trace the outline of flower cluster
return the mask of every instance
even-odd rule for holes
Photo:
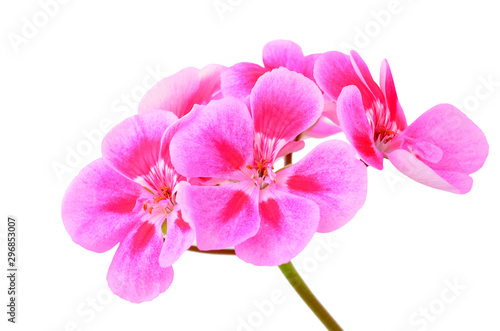
[[[216,250],[233,247],[237,256],[246,262],[261,266],[284,265],[302,251],[316,232],[327,233],[338,229],[352,219],[365,202],[367,191],[367,166],[382,170],[384,157],[404,174],[416,181],[434,188],[462,194],[471,190],[472,179],[469,175],[481,168],[488,154],[488,145],[482,131],[458,109],[448,103],[433,107],[408,126],[397,96],[393,79],[387,60],[382,63],[379,86],[373,79],[367,66],[355,51],[349,55],[333,52],[304,56],[300,47],[291,41],[277,40],[264,45],[262,65],[242,62],[230,67],[210,65],[202,69],[187,68],[158,82],[144,97],[138,106],[138,114],[123,121],[107,134],[102,144],[102,157],[86,166],[70,184],[62,202],[62,218],[67,231],[76,243],[94,252],[106,252],[119,243],[107,275],[108,284],[114,293],[131,302],[151,301],[169,287],[173,279],[173,263],[195,243],[199,250]],[[306,138],[326,138],[343,131],[349,143],[338,140],[329,140],[318,145],[298,162],[278,169],[284,157],[304,148]]]

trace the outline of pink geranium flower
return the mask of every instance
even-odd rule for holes
[[[145,114],[134,116],[125,120],[110,131],[104,139],[102,147],[103,157],[86,166],[72,182],[66,192],[62,206],[62,216],[64,224],[73,241],[87,249],[97,252],[107,251],[120,242],[109,269],[107,279],[110,288],[117,295],[132,302],[140,302],[152,300],[169,287],[173,278],[173,270],[171,266],[184,251],[188,249],[194,240],[194,231],[188,223],[184,221],[176,197],[179,183],[186,179],[175,171],[170,161],[168,144],[181,122],[171,112],[153,111]]]
[[[380,77],[380,88],[374,81],[365,63],[356,52],[352,51],[350,56],[337,52],[329,52],[322,55],[316,62],[314,74],[318,84],[324,92],[337,102],[338,119],[347,138],[356,149],[363,160],[368,164],[382,170],[384,157],[389,159],[398,170],[416,181],[434,188],[462,194],[471,190],[473,180],[469,175],[482,167],[488,154],[488,144],[482,131],[456,107],[448,104],[440,104],[430,109],[408,127],[398,99],[392,75],[387,60],[382,61]]]
[[[323,109],[323,98],[319,89],[312,81],[297,73],[281,68],[262,75],[257,81],[251,92],[250,109],[241,101],[232,97],[210,102],[207,106],[195,109],[191,114],[191,120],[184,125],[173,138],[170,145],[172,162],[179,173],[187,177],[209,177],[226,179],[217,186],[206,186],[184,185],[177,195],[185,219],[192,221],[196,230],[197,246],[204,251],[235,246],[236,254],[245,261],[258,265],[279,265],[288,262],[304,248],[316,231],[327,232],[337,229],[350,220],[364,203],[366,195],[366,166],[355,158],[355,153],[351,146],[341,141],[323,142],[298,163],[276,172],[273,165],[278,157],[285,154],[290,142],[298,135],[317,121]]]
[[[212,64],[200,69],[189,67],[161,80],[152,87],[144,96],[139,103],[138,110],[140,114],[147,112],[158,110],[163,110],[172,112],[179,118],[183,117],[192,109],[195,104],[204,105],[213,99],[217,99],[221,97],[221,72],[226,68],[216,64]]]
[[[297,44],[291,41],[285,40],[275,40],[266,44],[263,49],[263,59],[264,67],[257,64],[246,62],[238,63],[222,72],[221,79],[221,88],[224,96],[232,96],[242,99],[248,103],[252,89],[260,76],[267,72],[277,68],[283,67],[302,74],[306,77],[314,81],[313,73],[314,63],[320,54],[312,54],[304,57],[301,47]],[[335,105],[330,99],[326,99],[324,103],[324,108],[321,116],[311,128],[306,128],[305,136],[320,138],[328,137],[341,131],[336,114]]]

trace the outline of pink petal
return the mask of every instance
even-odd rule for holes
[[[472,178],[466,174],[452,171],[436,171],[413,154],[408,151],[402,149],[397,149],[387,155],[392,164],[402,173],[414,180],[422,184],[435,188],[455,193],[462,194],[469,192],[472,186]]]
[[[112,129],[105,137],[102,144],[102,151],[103,157],[111,167],[132,180],[146,175],[150,172],[151,168],[157,164],[159,157],[162,136],[168,126],[176,121],[177,117],[172,112],[159,111],[156,111],[134,116],[126,119]]]
[[[323,54],[317,53],[319,54],[311,54],[305,57],[305,68],[303,74],[308,78],[314,81],[315,81],[314,76],[314,68],[316,60]]]
[[[222,72],[221,79],[221,89],[224,96],[233,96],[242,99],[249,98],[252,89],[260,76],[267,72],[268,70],[256,64],[244,62],[238,63]]]
[[[296,164],[277,172],[277,178],[278,188],[292,194],[306,198],[315,202],[320,207],[320,220],[317,232],[328,232],[338,229],[352,219],[356,213],[364,204],[367,192],[367,173],[366,166],[356,158],[355,150],[347,143],[337,140],[332,140],[322,143],[314,149]]]
[[[383,153],[377,149],[374,142],[373,133],[367,118],[362,102],[360,92],[356,86],[348,86],[343,89],[337,103],[337,114],[342,128],[349,142],[354,146],[358,153],[365,162],[377,169],[381,170],[383,167]]]
[[[161,232],[154,224],[147,222],[140,222],[118,247],[108,271],[107,278],[108,284],[113,293],[126,300],[134,303],[138,303],[152,300],[165,291],[171,285],[173,278],[173,270],[171,267],[165,268],[160,267],[158,260],[163,243],[163,238]]]
[[[190,101],[192,105],[188,105],[188,109],[186,113],[180,116],[187,114],[195,104],[201,105],[206,104],[216,95],[220,94],[221,88],[221,75],[227,68],[223,66],[216,64],[210,64],[201,69],[199,73],[199,87],[197,92]]]
[[[255,127],[255,133],[262,133],[265,137],[278,140],[291,141],[298,135],[313,125],[319,118],[323,109],[323,97],[319,89],[313,82],[302,75],[288,70],[284,68],[279,68],[265,74],[258,80],[251,94],[251,106]]]
[[[161,267],[165,268],[172,265],[192,244],[194,242],[195,232],[187,222],[182,217],[181,209],[177,205],[173,212],[168,215],[167,230],[164,243],[160,254],[159,261]]]
[[[192,177],[187,180],[190,184],[200,186],[215,186],[228,181],[228,179],[224,178],[201,177],[200,177]]]
[[[337,109],[336,111],[337,104],[335,101],[331,101],[329,98],[325,97],[323,115],[329,119],[334,123],[338,125],[340,125],[340,123],[337,116]]]
[[[172,162],[177,172],[187,177],[213,177],[226,178],[232,173],[248,165],[253,155],[253,136],[252,120],[247,107],[240,101],[231,97],[220,100],[212,101],[205,107],[196,111],[191,120],[182,127],[172,139],[170,145],[170,151]]]
[[[411,145],[412,149],[412,153],[422,159],[432,163],[436,163],[440,161],[443,156],[443,152],[440,148],[433,144],[425,141],[416,141]]]
[[[309,130],[307,132],[307,137],[318,138],[325,138],[341,132],[342,132],[341,127],[334,123],[328,118],[325,116],[321,116],[317,123]]]
[[[284,67],[291,71],[294,71],[299,73],[303,73],[306,66],[306,62],[300,46],[292,41],[286,40],[276,40],[267,43],[263,49],[263,60],[264,64],[267,69],[274,69]]]
[[[361,80],[354,68],[351,59],[348,55],[334,51],[325,53],[317,59],[314,70],[314,76],[319,87],[324,91],[326,95],[334,101],[337,101],[343,88],[350,85],[355,85],[361,93],[363,100],[364,107],[367,109],[371,108],[374,101],[373,94]]]
[[[176,116],[181,117],[188,113],[192,108],[194,104],[202,104],[209,101],[214,94],[220,89],[220,75],[224,67],[219,65],[212,64],[200,69],[190,67],[182,70],[171,76],[164,78],[156,84],[148,91],[139,104],[139,113],[143,113],[158,110],[165,110],[174,113]]]
[[[161,80],[152,87],[144,96],[141,100],[138,107],[139,113],[144,113],[149,111],[162,110],[170,111],[179,117],[188,112],[191,108],[191,98],[197,93],[199,86],[199,69],[191,67],[188,67],[178,72]]]
[[[298,141],[291,141],[284,146],[279,152],[277,156],[277,158],[285,156],[288,154],[297,152],[301,150],[305,147],[305,142],[302,140]]]
[[[140,193],[141,187],[110,168],[103,159],[98,159],[88,165],[73,179],[64,196],[62,204],[62,219],[65,227],[74,242],[89,250],[97,252],[103,252],[112,248],[127,235],[136,220],[132,212]]]
[[[484,134],[467,116],[454,106],[447,104],[441,104],[432,108],[423,114],[404,131],[400,138],[408,140],[403,145],[407,149],[414,145],[421,151],[425,150],[428,155],[427,159],[421,152],[419,158],[430,167],[435,170],[440,171],[460,172],[466,174],[470,174],[480,169],[484,163],[488,154],[489,147]],[[430,151],[429,146],[435,146],[438,150],[434,149]],[[436,156],[436,153],[441,153],[443,157]]]
[[[391,121],[397,123],[397,127],[401,130],[404,130],[407,126],[406,119],[402,108],[399,102],[395,87],[395,86],[391,71],[387,60],[383,60],[380,73],[380,85],[385,96],[386,100],[391,116]]]
[[[177,196],[178,201],[181,206],[183,218],[194,224],[196,232],[196,240],[198,248],[202,250],[208,250],[221,249],[233,246],[256,234],[259,227],[259,220],[257,203],[258,199],[258,188],[250,182],[245,188],[245,183],[241,183],[223,186],[189,186],[185,185],[179,192]]]
[[[240,244],[235,246],[235,250],[238,257],[247,262],[260,266],[274,266],[287,263],[301,252],[310,241],[317,229],[320,216],[319,208],[313,201],[278,190],[269,188],[262,191],[259,204],[260,226],[257,234],[249,239]]]
[[[380,88],[373,79],[369,70],[366,64],[359,55],[356,51],[352,50],[350,54],[351,54],[351,61],[352,65],[358,76],[371,93],[374,99],[380,101],[380,103],[384,104],[385,98]]]
[[[205,106],[201,105],[195,105],[191,111],[191,112],[187,114],[172,124],[165,130],[161,139],[160,156],[160,158],[167,167],[174,170],[174,167],[171,161],[170,152],[170,147],[171,141],[178,131],[194,118],[197,116],[198,112],[202,111]]]

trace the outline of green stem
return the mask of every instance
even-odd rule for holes
[[[220,255],[235,255],[235,253],[234,249],[230,249],[212,250],[202,251],[197,248],[197,247],[193,245],[187,250],[199,253],[211,254]]]
[[[281,271],[295,290],[303,300],[315,314],[320,320],[328,330],[335,331],[342,331],[342,329],[314,295],[300,276],[291,261],[286,264],[280,265],[279,267]]]

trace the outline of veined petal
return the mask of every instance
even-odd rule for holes
[[[103,157],[110,166],[131,180],[135,180],[139,177],[149,174],[152,167],[156,166],[158,161],[162,137],[167,127],[178,119],[172,112],[156,111],[134,116],[126,119],[112,129],[105,137],[102,144],[102,151]]]
[[[276,40],[267,43],[263,49],[263,60],[264,64],[267,69],[274,69],[284,67],[292,71],[303,73],[306,66],[306,62],[300,46],[292,41],[286,40]]]
[[[138,303],[152,300],[165,291],[171,285],[173,278],[173,271],[172,267],[164,268],[161,267],[158,260],[163,244],[163,237],[161,232],[154,223],[146,222],[139,222],[120,245],[114,256],[108,271],[107,278],[108,284],[113,293],[126,300],[134,303]]]
[[[384,60],[381,65],[380,78],[380,85],[385,97],[391,116],[391,121],[396,123],[399,130],[404,130],[407,126],[406,119],[402,108],[400,104],[398,99],[392,74],[387,60]]]
[[[323,97],[320,90],[311,80],[306,78],[302,75],[284,68],[279,68],[263,75],[257,82],[251,94],[251,107],[256,133],[262,133],[262,135],[270,140],[283,140],[287,142],[292,140],[298,135],[313,125],[319,118],[323,109]]]
[[[170,142],[170,154],[172,162],[177,172],[186,177],[212,177],[225,178],[249,164],[253,150],[253,138],[252,121],[248,109],[244,103],[234,98],[229,97],[224,99],[212,101],[203,108],[199,108],[189,121],[179,129]]]
[[[380,101],[380,103],[384,104],[385,98],[380,87],[376,83],[373,79],[368,67],[356,51],[352,50],[350,54],[351,56],[351,63],[355,71],[360,79],[365,85],[371,93],[374,99]]]
[[[448,191],[453,193],[462,194],[469,192],[472,186],[472,178],[466,174],[454,171],[437,171],[408,151],[403,149],[398,149],[388,153],[388,157],[392,164],[402,173],[412,179],[422,184],[438,189]]]
[[[194,241],[195,235],[194,229],[183,219],[181,210],[177,204],[174,211],[167,216],[167,231],[164,243],[161,250],[159,260],[160,266],[164,268],[170,266],[191,246]]]
[[[301,252],[310,241],[317,229],[320,216],[319,208],[313,201],[269,187],[261,191],[259,206],[260,227],[256,235],[235,246],[236,255],[243,260],[249,263],[260,266],[274,266],[287,263]]]
[[[330,140],[319,145],[297,163],[277,172],[277,188],[313,201],[320,207],[320,220],[317,232],[328,232],[338,229],[352,219],[365,202],[367,191],[367,173],[366,166],[356,158],[355,150],[343,141]]]
[[[172,75],[162,79],[149,90],[140,101],[138,108],[139,113],[145,113],[150,111],[161,110],[169,111],[180,117],[186,113],[192,108],[191,99],[198,91],[200,82],[199,77],[199,69],[192,67],[188,67]]]
[[[337,103],[337,114],[342,128],[348,140],[354,147],[365,162],[377,169],[381,170],[383,167],[383,154],[375,145],[372,130],[370,126],[363,106],[360,92],[356,86],[347,86],[342,90]]]
[[[212,250],[232,247],[257,233],[259,227],[258,204],[258,187],[249,181],[232,185],[216,186],[190,186],[184,185],[177,195],[177,200],[181,206],[183,218],[194,224],[196,234],[197,247],[202,250]]]
[[[400,138],[407,141],[403,143],[402,147],[406,149],[412,148],[412,145],[416,145],[418,149],[426,152],[430,157],[426,160],[424,155],[420,155],[420,160],[436,171],[441,171],[458,172],[466,174],[470,174],[480,169],[484,163],[488,154],[489,147],[484,134],[467,116],[454,106],[447,104],[441,104],[432,108],[423,114],[402,133]],[[424,146],[436,146],[431,149]]]
[[[349,55],[334,51],[322,54],[316,61],[314,71],[314,76],[318,85],[324,93],[334,101],[337,101],[343,88],[350,85],[355,85],[359,90],[362,96],[362,101],[365,109],[371,108],[374,102],[373,94],[361,80],[354,68]]]
[[[221,75],[227,68],[223,66],[216,64],[211,64],[206,66],[199,71],[199,86],[198,90],[191,100],[191,104],[188,105],[187,111],[183,116],[189,112],[194,105],[203,105],[208,103],[215,95],[220,94],[221,88]]]
[[[97,252],[103,252],[112,248],[126,236],[136,221],[132,212],[140,193],[141,187],[123,176],[108,166],[102,158],[89,164],[73,179],[64,196],[62,204],[62,219],[65,227],[74,242],[89,250]]]
[[[173,113],[180,118],[189,112],[195,104],[202,104],[209,101],[214,94],[220,89],[220,75],[224,67],[216,64],[212,64],[200,69],[190,67],[182,70],[171,76],[164,78],[152,87],[145,95],[139,104],[139,113],[143,113],[158,110],[165,110]]]
[[[262,76],[268,70],[254,63],[242,62],[243,63],[238,63],[228,68],[222,72],[221,79],[221,88],[224,96],[231,96],[239,98],[243,100],[249,97],[252,89],[260,76]]]

